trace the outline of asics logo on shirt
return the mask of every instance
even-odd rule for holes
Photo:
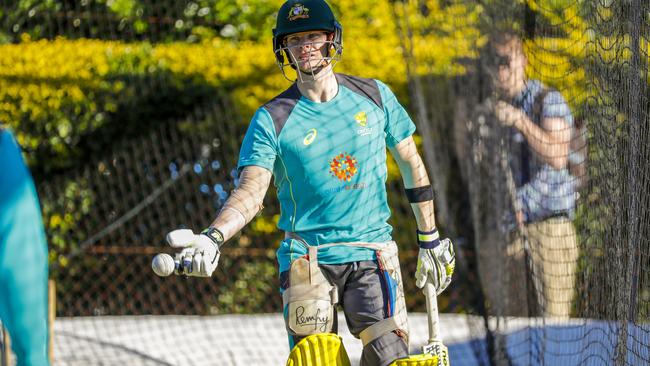
[[[303,144],[306,146],[310,145],[315,139],[317,135],[317,130],[314,128],[313,128],[309,130],[306,136],[305,136],[303,140]]]

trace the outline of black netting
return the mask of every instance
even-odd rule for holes
[[[396,42],[376,38],[373,47],[395,46],[385,58],[374,64],[373,55],[350,54],[349,48],[362,47],[363,40],[344,39],[346,50],[342,61],[367,72],[367,65],[402,64],[405,76],[391,84],[399,98],[409,97],[408,108],[418,127],[418,143],[436,192],[436,217],[440,230],[456,244],[458,262],[453,286],[439,298],[441,311],[462,314],[452,319],[466,332],[460,337],[452,325],[441,329],[455,364],[644,365],[650,363],[650,179],[649,82],[650,6],[647,1],[528,1],[411,0],[378,2],[378,7],[389,10],[379,21],[368,14],[346,19],[345,30],[381,23],[395,31]],[[149,267],[154,253],[173,251],[164,245],[165,233],[181,225],[198,231],[210,223],[237,183],[236,165],[239,147],[252,112],[268,91],[287,87],[266,76],[279,74],[272,64],[269,36],[279,3],[260,1],[0,1],[0,57],[12,63],[0,61],[0,118],[16,132],[38,186],[50,248],[50,274],[56,285],[55,350],[65,354],[55,364],[116,364],[133,357],[140,364],[203,364],[201,355],[176,358],[142,351],[173,346],[180,349],[250,350],[257,365],[286,356],[284,347],[277,357],[246,342],[246,332],[284,338],[281,320],[275,249],[282,235],[274,228],[279,212],[274,189],[269,189],[263,212],[224,249],[218,270],[211,279],[154,276]],[[399,243],[409,311],[424,311],[423,300],[412,281],[417,253],[413,246],[415,223],[398,178],[389,174],[388,187],[395,237]],[[203,337],[174,337],[187,326],[201,329]],[[337,13],[354,8],[343,2],[332,1]],[[233,354],[229,361],[211,360],[209,364],[240,364]],[[222,327],[234,335],[223,340]],[[273,318],[256,317],[261,313],[273,313]]]
[[[485,38],[478,48],[478,57],[459,61],[466,71],[445,80],[415,71],[428,63],[408,46],[426,30],[408,21],[417,15],[404,13],[403,28],[409,33],[405,43],[411,66],[412,93],[421,123],[439,127],[435,131],[452,140],[437,153],[454,169],[439,169],[449,181],[462,182],[469,201],[471,224],[458,226],[462,235],[473,238],[473,253],[485,306],[476,307],[485,320],[471,327],[487,326],[487,348],[492,364],[646,364],[648,360],[648,302],[647,243],[648,137],[648,43],[649,37],[648,2],[561,2],[529,1],[525,5],[497,1],[485,3],[478,27]],[[546,133],[554,126],[552,118],[563,120],[570,135],[562,164],[554,166],[556,153],[539,145],[560,144]],[[517,118],[526,118],[542,130],[520,123],[509,126],[502,114],[504,110]],[[562,197],[575,197],[575,214],[562,209]],[[526,214],[525,225],[516,225],[515,211]],[[453,109],[440,124],[439,111]],[[517,68],[517,56],[525,56],[523,68]],[[536,116],[535,108],[544,108],[542,114]],[[457,19],[459,32],[465,23]],[[471,1],[454,3],[475,6]]]

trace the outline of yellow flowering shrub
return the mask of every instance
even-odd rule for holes
[[[465,73],[465,67],[457,61],[463,58],[478,58],[478,50],[485,44],[485,37],[480,33],[479,24],[482,8],[476,5],[456,3],[442,7],[439,0],[427,0],[424,4],[428,10],[426,14],[419,10],[423,4],[413,1],[397,2],[395,8],[403,34],[411,34],[411,61],[415,63],[414,72],[418,75],[444,75],[449,77]]]
[[[528,1],[530,7],[544,16],[552,24],[560,29],[567,35],[563,38],[553,37],[540,37],[526,42],[524,46],[528,57],[529,64],[526,72],[529,78],[541,80],[546,84],[554,87],[561,91],[574,111],[579,110],[578,106],[582,105],[589,98],[585,71],[582,65],[589,51],[587,47],[589,34],[587,22],[579,16],[579,3],[560,6],[552,0],[546,0],[539,3],[532,1]]]

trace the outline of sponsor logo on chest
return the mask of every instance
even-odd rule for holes
[[[362,111],[353,116],[356,123],[359,127],[356,132],[358,136],[366,136],[372,134],[374,130],[374,127],[370,126],[368,126],[368,117],[365,111]]]

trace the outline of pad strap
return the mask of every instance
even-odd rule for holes
[[[390,317],[380,321],[372,325],[360,332],[359,336],[361,340],[364,347],[371,342],[376,339],[382,336],[395,330],[399,330],[400,329],[394,317]]]
[[[316,246],[309,246],[308,250],[309,258],[310,281],[310,283],[313,283],[314,279],[317,276],[321,273],[318,264],[318,247]]]
[[[425,186],[405,189],[405,193],[410,203],[416,203],[428,201],[433,200],[434,197],[432,187],[430,184]]]
[[[316,300],[328,301],[332,304],[336,304],[338,301],[338,292],[335,287],[328,284],[324,284],[315,286],[306,284],[304,285],[300,285],[292,286],[282,292],[283,304],[287,304],[291,301]]]

